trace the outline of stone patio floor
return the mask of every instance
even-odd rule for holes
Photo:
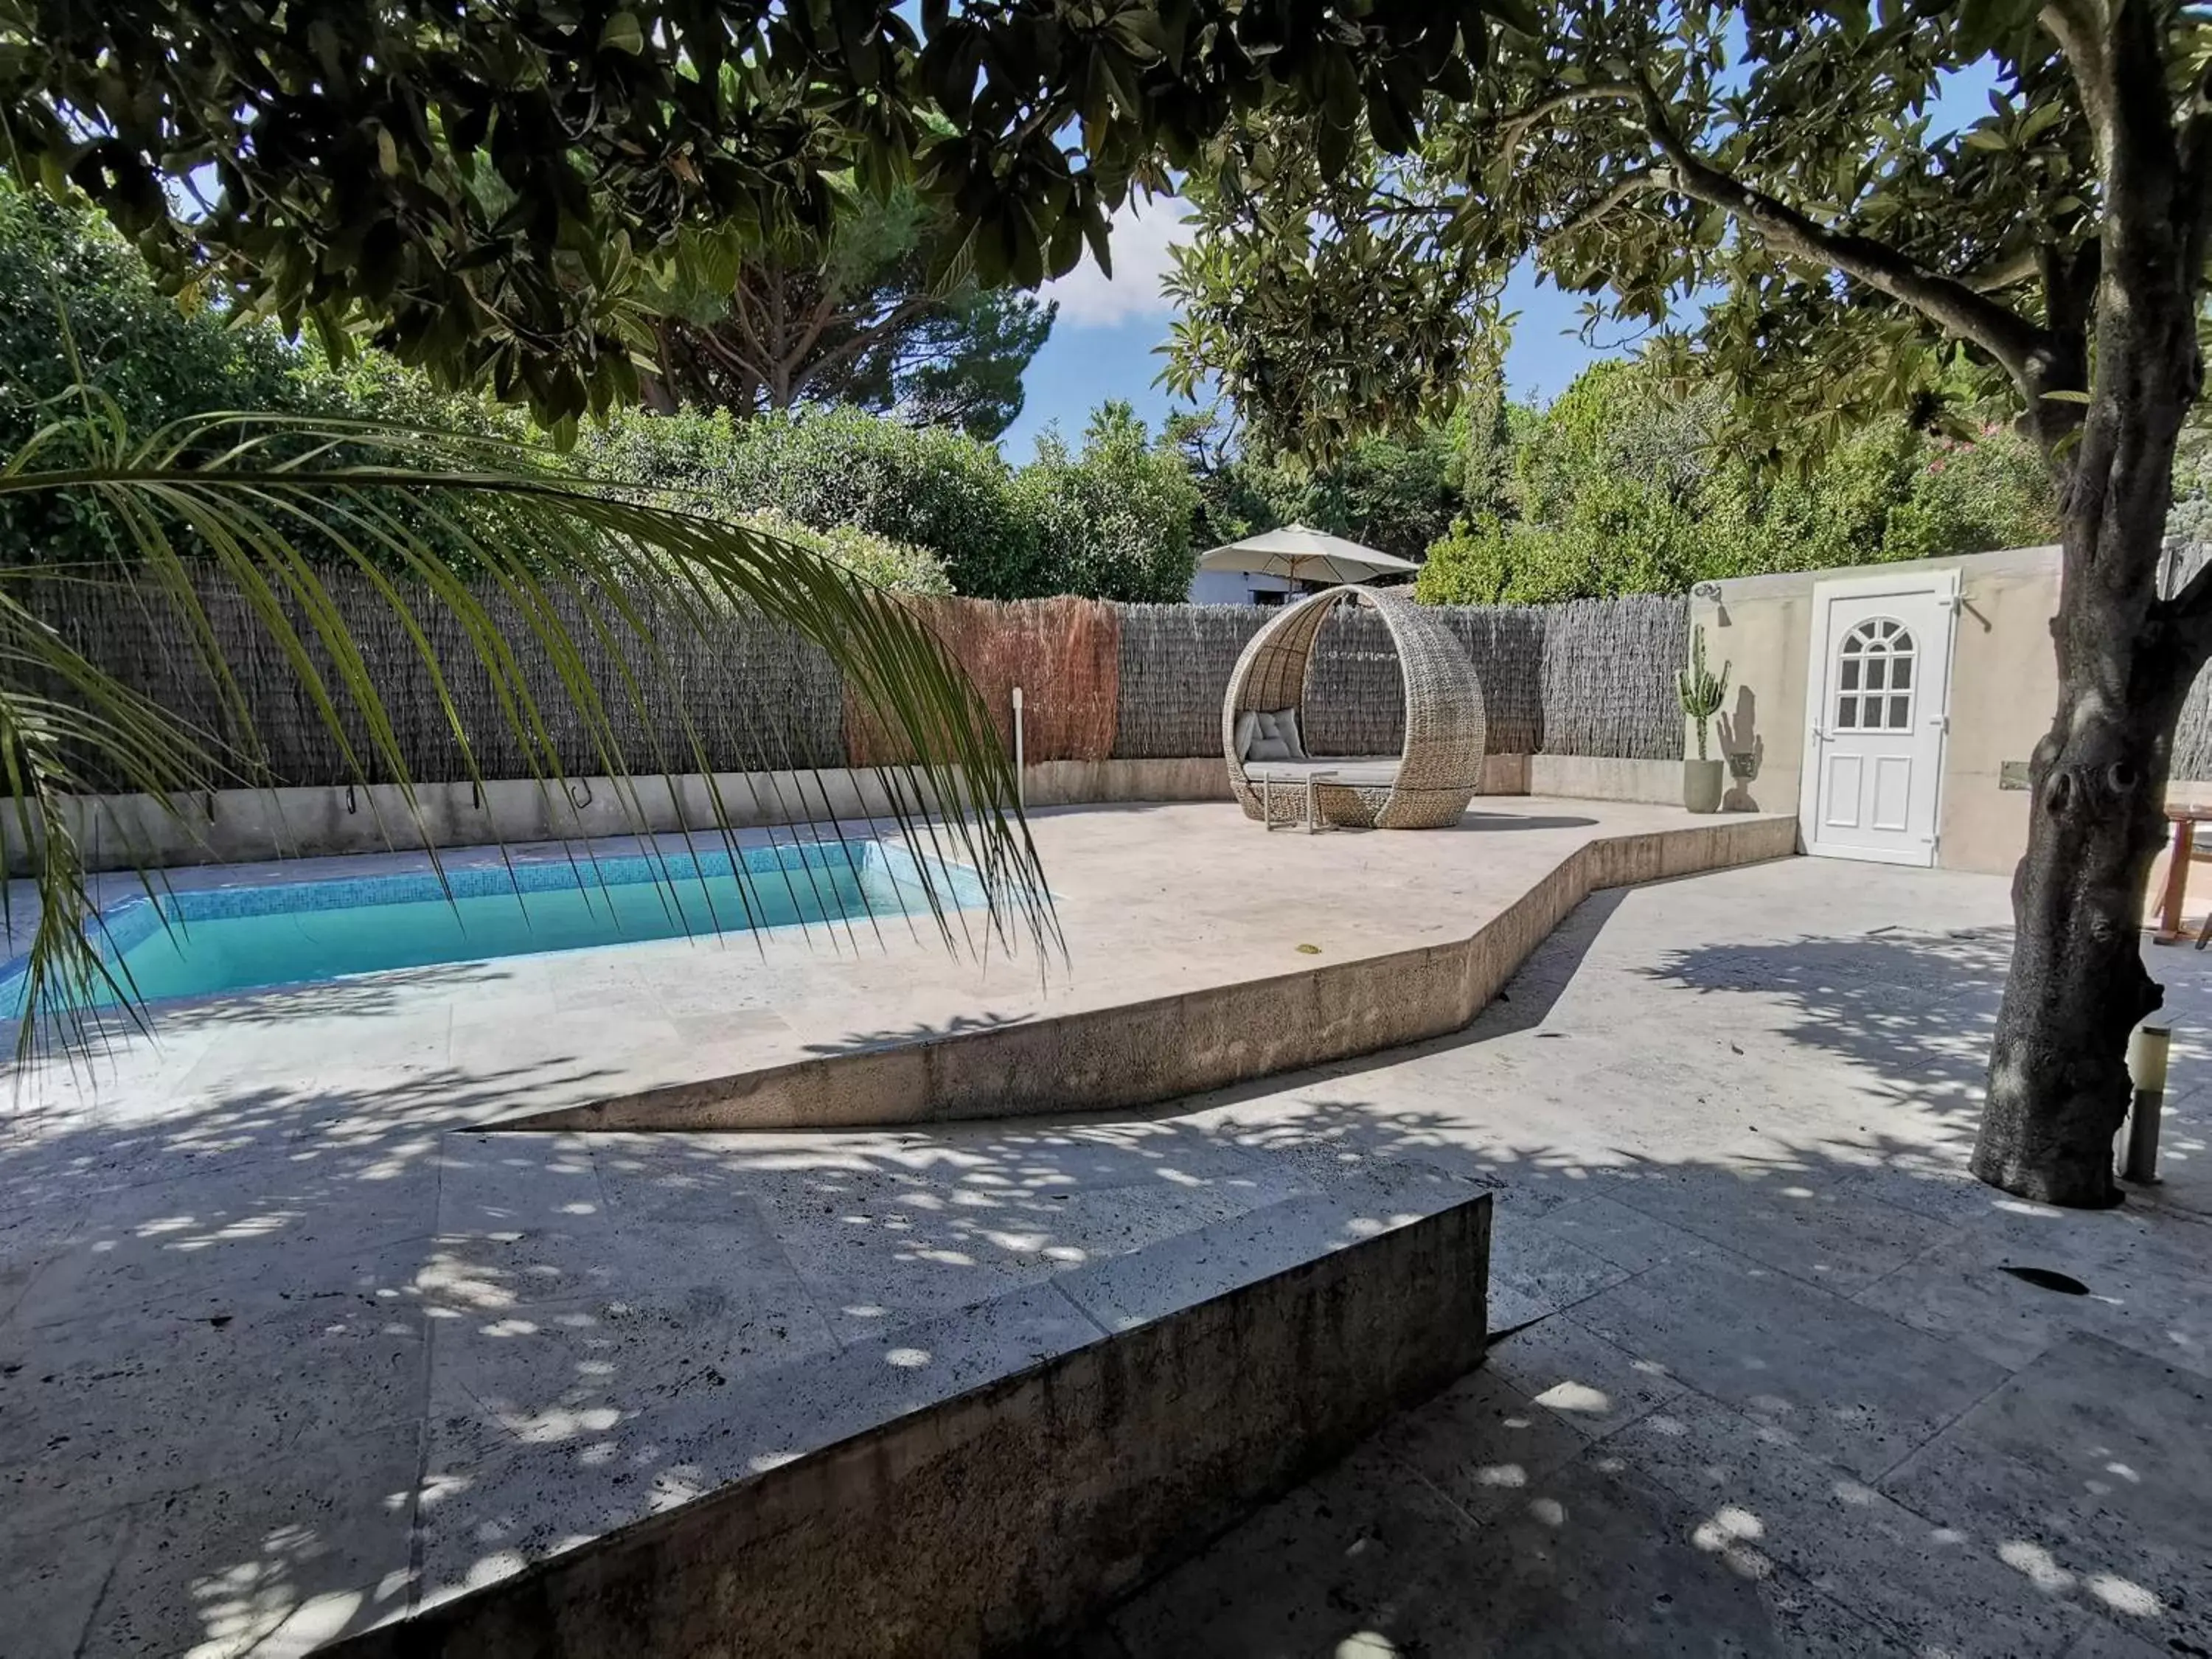
[[[1966,1178],[1984,1040],[2007,962],[2006,898],[2001,881],[1798,860],[1593,898],[1465,1036],[1182,1121],[1250,1144],[1342,1146],[1346,1158],[1412,1158],[1498,1182],[1492,1351],[1485,1367],[1133,1597],[1082,1644],[1086,1659],[1152,1656],[1983,1655],[2136,1659],[2212,1653],[2212,957],[2150,947],[2176,1031],[2162,1187],[2107,1214],[2063,1213],[2009,1200]],[[2074,1276],[2083,1294],[2036,1288],[2006,1271],[2027,1266]]]
[[[2212,957],[2156,951],[2178,1030],[2164,1188],[2116,1213],[2063,1215],[2009,1201],[1963,1177],[1984,1034],[2005,963],[2001,881],[1798,860],[1598,896],[1579,909],[1472,1029],[1449,1039],[1113,1121],[1084,1119],[838,1135],[519,1136],[473,1131],[503,1086],[458,1090],[447,1055],[376,1092],[232,1083],[132,1111],[15,1126],[0,1143],[0,1573],[8,1654],[285,1653],[465,1587],[909,1405],[985,1379],[1108,1316],[1062,1288],[1079,1263],[1188,1263],[1193,1242],[1317,1249],[1370,1227],[1407,1185],[1492,1185],[1498,1200],[1490,1364],[1127,1603],[1091,1640],[1104,1654],[1787,1653],[2187,1654],[2212,1649],[2211,1095]],[[1281,859],[1389,858],[1422,837],[1276,837]],[[2008,1265],[2073,1273],[2088,1293],[2065,1297],[2008,1276]],[[1394,872],[1387,915],[1417,915],[1410,876]]]
[[[116,1050],[100,1074],[49,1066],[12,1102],[0,1094],[0,1133],[33,1116],[112,1124],[129,1115],[200,1115],[318,1097],[438,1113],[449,1124],[578,1103],[813,1058],[1137,1000],[1462,937],[1537,883],[1575,848],[1599,836],[1693,826],[1680,810],[1646,804],[1486,797],[1452,830],[1421,835],[1264,833],[1230,803],[1176,803],[1050,810],[1030,817],[1066,950],[1006,949],[975,910],[951,913],[963,947],[951,952],[925,915],[783,928],[764,946],[748,933],[440,964],[165,1005],[157,1045],[115,1020]],[[228,886],[363,877],[428,867],[420,855],[366,855],[171,872],[173,884]],[[567,861],[571,849],[551,844],[513,848],[520,859]],[[449,854],[449,865],[496,865],[496,848]],[[136,895],[135,878],[106,876],[103,892]],[[791,841],[787,831],[741,831],[740,842]],[[641,844],[619,838],[592,844],[617,856]],[[36,912],[16,883],[18,926]]]

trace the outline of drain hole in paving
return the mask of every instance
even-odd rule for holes
[[[2005,1266],[2002,1271],[2038,1288],[2069,1295],[2079,1296],[2089,1294],[2088,1287],[2080,1280],[2063,1273],[2044,1267]]]

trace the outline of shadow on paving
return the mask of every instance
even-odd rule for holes
[[[1483,1369],[1133,1600],[1092,1644],[1146,1654],[2098,1652],[2212,1646],[2212,1536],[2203,1516],[2207,1330],[2185,1267],[2211,1228],[2130,1212],[2081,1218],[2014,1204],[1958,1177],[1972,1115],[1974,1009],[2002,975],[2002,935],[1911,935],[1681,950],[1624,969],[1607,934],[1629,904],[1665,904],[1668,886],[1585,904],[1466,1034],[1183,1104],[1180,1114],[834,1135],[531,1135],[473,1132],[488,1103],[547,1079],[438,1070],[374,1097],[273,1090],[203,1101],[155,1121],[9,1125],[0,1137],[0,1575],[10,1589],[10,1654],[295,1649],[398,1613],[1023,1364],[1071,1321],[1101,1328],[1060,1279],[1085,1263],[1200,1238],[1228,1255],[1289,1237],[1307,1252],[1364,1235],[1440,1186],[1498,1194],[1492,1329],[1515,1328]],[[1635,993],[1661,991],[1683,1028],[1734,1029],[1727,991],[1778,1005],[1791,1044],[1849,1064],[1922,1129],[1776,1120],[1759,1139],[1656,1133],[1571,1146],[1486,1121],[1483,1091],[1546,1069]],[[1705,1079],[1619,1059],[1654,1122],[1698,1123]],[[2077,1273],[2092,1295],[2053,1298],[2002,1271],[2027,1259]],[[1462,1079],[1449,1099],[1398,1081],[1426,1066]]]
[[[2203,1293],[2212,1231],[2161,1196],[2114,1215],[2069,1214],[2019,1202],[1964,1179],[1988,1037],[2009,950],[2002,928],[1663,949],[1632,973],[1701,996],[1683,1024],[1743,1030],[1725,993],[1763,1004],[1749,1027],[1848,1065],[1869,1097],[1911,1110],[1928,1133],[1903,1138],[1861,1130],[1732,1149],[1720,1160],[1650,1148],[1613,1164],[1486,1152],[1479,1168],[1501,1182],[1494,1300],[1534,1313],[1476,1372],[1139,1592],[1075,1646],[1088,1659],[1158,1655],[2036,1654],[2150,1657],[2212,1652],[2212,1528],[2200,1499],[2212,1477],[2203,1429],[2212,1399],[2212,1314]],[[1537,1041],[1614,913],[1647,891],[1584,906],[1470,1032],[1424,1048],[1441,1054],[1506,1036]],[[2205,975],[2154,958],[2178,1023],[2210,1006]],[[2038,1261],[2080,1273],[2088,1294],[2053,1297],[2005,1271]],[[2171,1109],[2167,1150],[2202,1168],[2203,1121]],[[2192,1031],[2177,1039],[2177,1076],[2203,1055]],[[1599,995],[1575,1018],[1602,1019],[1616,1000]]]
[[[371,1018],[392,1012],[423,990],[447,992],[457,1000],[514,977],[495,958],[386,969],[318,981],[230,989],[200,996],[162,998],[146,1005],[146,1011],[164,1036],[187,1036],[204,1030],[232,1031],[243,1028],[280,1029],[289,1021],[313,1018]],[[46,1056],[34,1069],[94,1070],[106,1063],[116,1042],[145,1034],[127,1012],[118,1009],[88,1010],[79,1030],[67,1031],[58,1026],[41,1036]],[[0,1038],[9,1056],[15,1054],[21,1020],[0,1020]]]

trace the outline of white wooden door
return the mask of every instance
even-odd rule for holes
[[[1808,850],[1815,854],[1929,866],[1936,859],[1939,787],[1948,715],[1950,653],[1959,594],[1958,572],[1953,570],[1817,584],[1814,592],[1808,691],[1808,731],[1801,811]]]

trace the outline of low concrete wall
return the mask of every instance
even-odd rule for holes
[[[1395,1412],[1431,1395],[1480,1362],[1485,1344],[1491,1199],[1485,1194],[1110,1336],[1103,1336],[1010,1376],[891,1421],[326,1651],[347,1659],[604,1659],[604,1656],[866,1656],[866,1659],[1032,1653],[1076,1631],[1117,1596],[1343,1453]],[[1138,1266],[1141,1254],[1069,1276],[1107,1274]]]
[[[368,852],[410,851],[669,831],[715,823],[715,790],[733,827],[744,828],[815,820],[890,815],[890,797],[877,773],[840,769],[725,775],[640,779],[624,787],[603,775],[570,780],[565,787],[526,780],[418,786],[418,822],[396,785],[227,790],[185,798],[182,816],[170,816],[146,795],[105,797],[77,802],[78,836],[94,870],[242,862]],[[22,843],[12,817],[0,822],[0,838],[10,872],[22,868]]]
[[[866,769],[718,775],[642,779],[624,787],[603,775],[570,780],[565,787],[527,780],[418,786],[419,825],[397,786],[222,790],[185,798],[181,817],[164,812],[149,796],[131,795],[84,799],[75,809],[78,836],[92,870],[179,866],[342,854],[520,843],[703,828],[717,822],[715,790],[723,812],[736,829],[891,815],[891,799],[880,775]],[[1101,801],[1231,799],[1222,760],[1200,759],[1044,763],[1024,769],[1028,805],[1041,807]],[[0,841],[10,873],[23,871],[22,840],[11,817],[0,820]]]
[[[880,775],[870,770],[831,769],[714,775],[640,779],[625,787],[601,775],[570,780],[565,787],[523,780],[417,787],[419,823],[396,785],[222,790],[185,797],[176,817],[141,794],[84,799],[73,810],[77,835],[93,871],[251,862],[308,857],[520,843],[705,828],[717,822],[716,800],[735,829],[890,815],[891,801]],[[1234,799],[1219,757],[1187,758],[1043,762],[1024,767],[1025,804],[1038,808],[1113,802]],[[1591,799],[1672,800],[1680,795],[1676,763],[1498,754],[1486,758],[1480,794],[1575,794]],[[21,833],[11,817],[0,819],[0,843],[9,874],[26,871]],[[1657,769],[1664,787],[1646,781],[1642,769]]]
[[[1477,790],[1479,795],[1520,795],[1530,793],[1530,777],[1531,757],[1525,754],[1493,754],[1485,756],[1480,781]]]
[[[1681,761],[1540,754],[1526,757],[1525,793],[1543,796],[1680,805],[1682,798],[1682,764]]]
[[[1024,802],[1029,807],[1048,807],[1094,803],[1140,801],[1232,800],[1225,763],[1219,756],[1169,759],[1110,759],[1098,762],[1057,761],[1032,763],[1024,768]]]
[[[490,1127],[523,1130],[778,1129],[872,1126],[1138,1107],[1418,1041],[1464,1027],[1561,920],[1593,890],[1790,855],[1796,842],[1794,818],[1720,816],[1679,829],[1600,838],[1578,848],[1520,897],[1464,939],[1273,976],[920,1042],[868,1048],[574,1107],[516,1115]]]

